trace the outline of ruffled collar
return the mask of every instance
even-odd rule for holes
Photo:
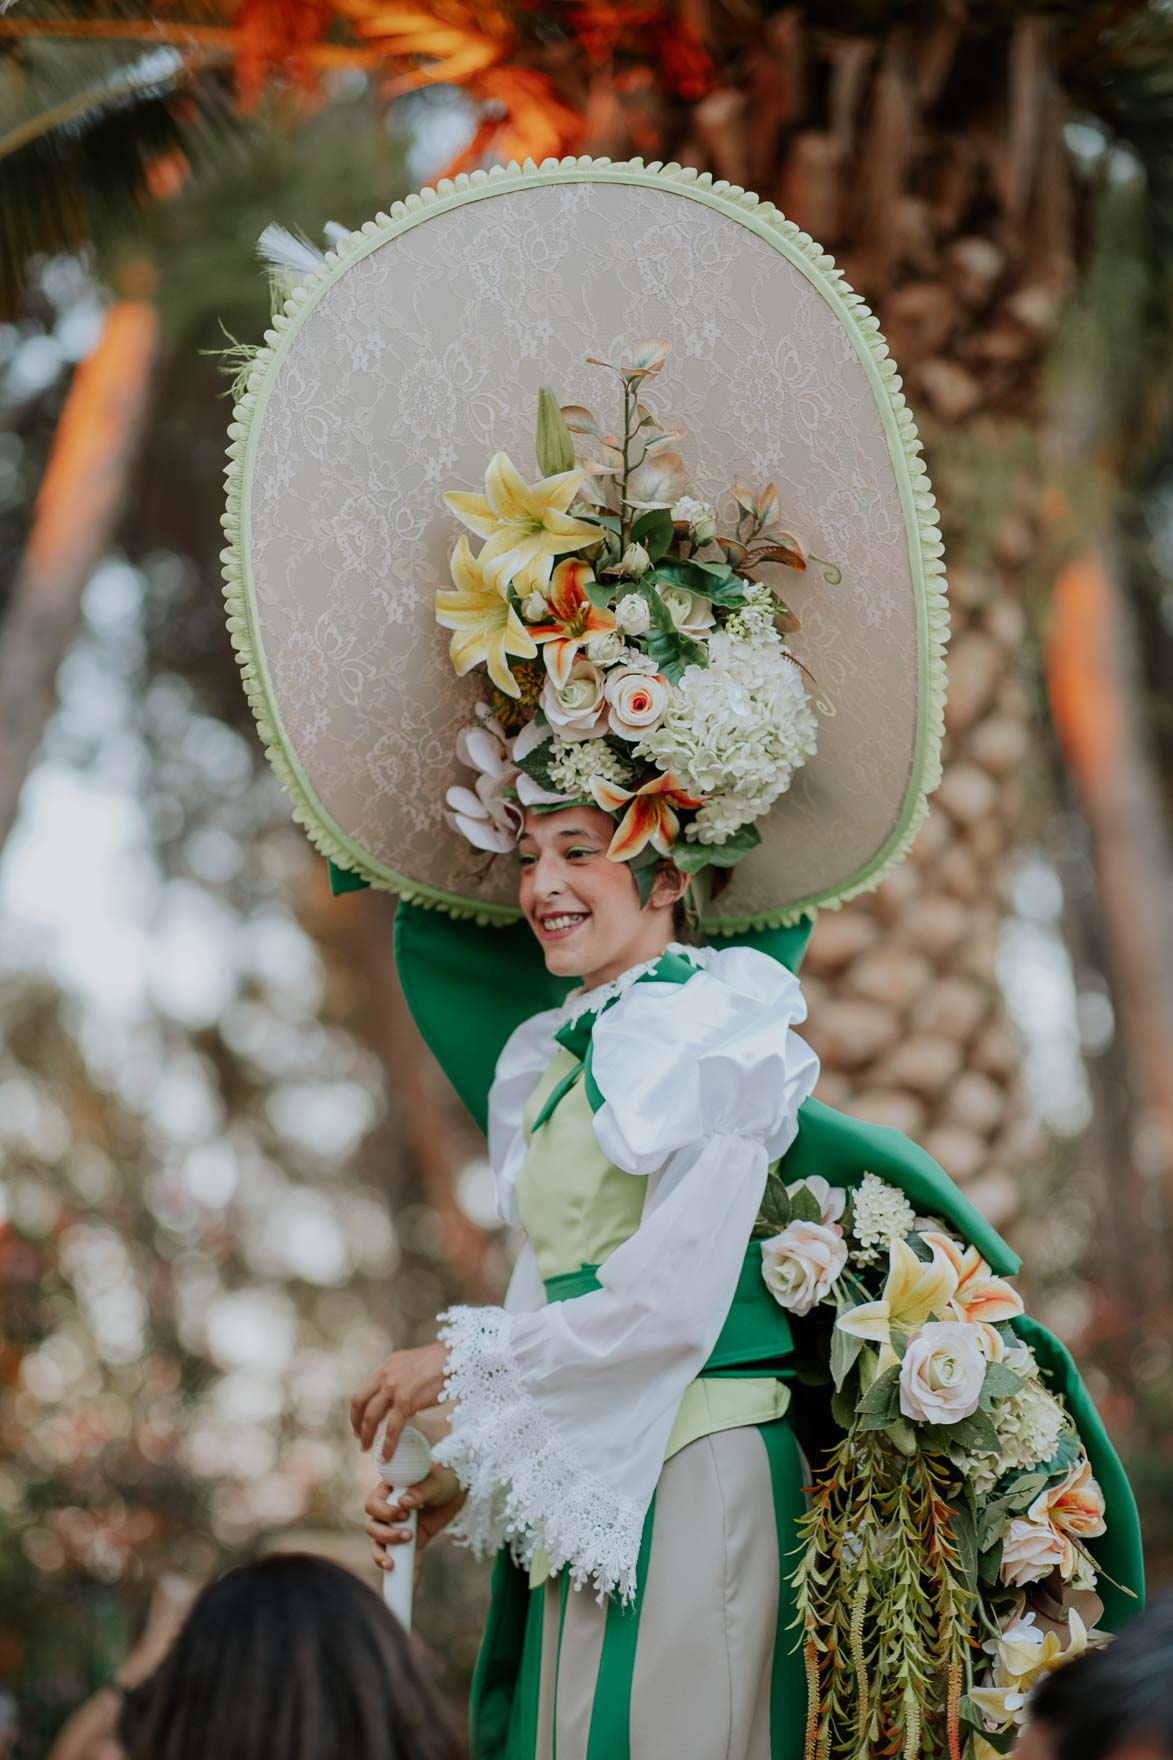
[[[616,978],[603,984],[589,988],[582,986],[569,993],[560,1008],[555,1024],[555,1031],[575,1022],[587,1014],[598,1012],[608,1003],[625,992],[633,984],[656,968],[664,956],[663,952],[653,959],[639,963],[627,969]],[[684,957],[699,968],[706,965],[716,950],[704,947],[697,947],[671,942],[663,951]]]

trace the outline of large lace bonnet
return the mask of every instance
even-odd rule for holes
[[[445,789],[463,778],[454,735],[472,717],[482,681],[455,678],[433,606],[447,578],[454,522],[440,495],[456,483],[477,487],[493,451],[529,459],[538,388],[554,384],[562,401],[589,404],[598,394],[589,354],[616,359],[649,335],[672,340],[672,416],[683,428],[691,483],[716,500],[735,478],[772,483],[812,549],[840,566],[834,586],[815,568],[786,579],[785,596],[802,626],[795,645],[835,712],[820,722],[818,750],[760,825],[763,843],[738,864],[703,925],[710,934],[787,923],[874,886],[908,848],[939,775],[946,613],[935,508],[898,376],[872,316],[812,239],[752,194],[679,167],[574,159],[463,175],[395,205],[344,239],[289,295],[256,354],[230,430],[225,575],[230,628],[267,754],[294,802],[294,815],[335,866],[399,895],[493,924],[516,919],[516,872],[507,858],[486,862],[444,819]]]

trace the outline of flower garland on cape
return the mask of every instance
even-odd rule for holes
[[[1013,1325],[1024,1305],[1013,1285],[936,1219],[916,1217],[903,1192],[868,1172],[852,1193],[816,1176],[787,1185],[772,1170],[757,1225],[764,1281],[783,1310],[812,1324],[814,1373],[828,1384],[838,1439],[814,1477],[794,1582],[809,1688],[807,1754],[814,1756],[946,1755],[981,1760],[1009,1752],[1027,1717],[1027,1694],[1042,1675],[1088,1647],[1098,1573],[1086,1543],[1106,1532],[1104,1499],[1072,1420]]]
[[[767,563],[801,571],[814,561],[830,583],[841,578],[833,565],[812,556],[783,522],[774,486],[757,493],[735,483],[733,528],[722,534],[714,507],[688,493],[679,430],[662,426],[644,400],[645,387],[663,368],[670,345],[657,341],[640,346],[630,364],[591,361],[614,372],[622,389],[622,432],[608,434],[586,407],[560,406],[549,389],[539,396],[536,452],[542,477],[530,485],[503,451],[486,468],[484,493],[450,491],[444,501],[482,547],[461,535],[450,558],[453,588],[436,594],[436,621],[451,632],[450,657],[458,674],[482,670],[492,693],[457,739],[457,756],[476,778],[447,790],[447,818],[475,847],[495,855],[515,847],[527,810],[554,811],[575,803],[596,804],[616,820],[608,856],[631,863],[644,902],[664,857],[685,873],[731,867],[761,841],[756,824],[816,751],[817,723],[803,668],[785,641],[799,625],[784,601],[754,573]]]

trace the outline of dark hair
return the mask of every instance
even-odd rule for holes
[[[1142,1743],[1173,1758],[1173,1594],[1165,1594],[1146,1611],[1138,1614],[1109,1645],[1089,1651],[1043,1678],[1030,1700],[1030,1716],[1044,1725],[1052,1739],[1056,1760],[1103,1760],[1125,1746]]]
[[[124,1697],[118,1732],[129,1760],[459,1760],[462,1749],[413,1656],[409,1637],[375,1592],[338,1564],[306,1554],[285,1554],[235,1569],[205,1588],[195,1602],[171,1650],[154,1674]]]

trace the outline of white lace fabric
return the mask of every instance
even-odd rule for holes
[[[771,1159],[784,1152],[796,1135],[798,1107],[815,1086],[818,1061],[791,1028],[806,1015],[797,979],[768,957],[743,948],[712,951],[687,984],[636,983],[640,968],[621,975],[619,999],[593,1028],[594,1066],[604,1103],[592,1120],[597,1140],[614,1165],[649,1179],[640,1226],[598,1269],[599,1288],[565,1301],[547,1302],[527,1245],[503,1308],[452,1308],[440,1318],[449,1359],[444,1399],[455,1402],[451,1430],[437,1456],[454,1469],[470,1494],[454,1530],[481,1553],[508,1543],[523,1565],[540,1545],[574,1580],[628,1601],[634,1593],[640,1536],[680,1400],[711,1352],[732,1301]],[[514,1187],[525,1140],[521,1112],[550,1057],[560,1011],[549,1011],[520,1028],[502,1054],[490,1103],[490,1141],[503,1216],[517,1219]]]

